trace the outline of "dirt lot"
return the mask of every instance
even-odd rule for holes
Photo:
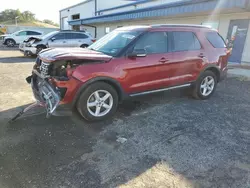
[[[31,112],[23,118],[11,124],[6,123],[8,119],[24,106],[32,102],[33,98],[29,86],[24,79],[30,74],[34,59],[25,58],[17,51],[0,51],[0,182],[0,188],[14,188],[18,187],[31,188],[65,188],[94,187],[169,187],[173,188],[180,187],[211,187],[226,188],[230,187],[245,188],[250,188],[250,118],[249,114],[250,104],[250,82],[235,78],[230,78],[220,84],[214,96],[209,101],[197,101],[183,95],[184,91],[163,93],[143,97],[123,104],[114,118],[108,121],[94,124],[89,124],[81,120],[78,116],[66,117],[53,117],[47,120],[41,109]],[[121,142],[116,141],[119,137]]]

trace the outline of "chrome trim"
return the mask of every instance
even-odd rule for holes
[[[176,86],[166,88],[160,89],[149,91],[139,93],[131,94],[130,97],[136,97],[134,96],[144,95],[148,94],[155,93],[159,92],[164,91],[175,89],[186,87],[187,87],[191,86],[190,82],[189,84],[187,84]]]

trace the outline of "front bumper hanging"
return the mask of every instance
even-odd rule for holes
[[[35,70],[34,69],[32,76],[27,78],[28,83],[30,79],[30,81],[31,85],[35,99],[45,106],[45,107],[47,111],[47,117],[48,117],[53,114],[59,104],[61,99],[60,96],[61,96],[59,90],[58,90],[49,82],[49,78],[47,77],[43,77],[40,73]]]

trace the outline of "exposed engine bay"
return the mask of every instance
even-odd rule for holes
[[[36,61],[36,66],[35,68],[40,72],[42,76],[47,77],[52,77],[61,81],[67,81],[68,79],[69,73],[73,71],[76,67],[83,64],[92,63],[100,63],[103,61],[95,60],[84,60],[80,59],[72,60],[66,60],[57,61],[52,63],[48,63],[41,61],[38,57]]]

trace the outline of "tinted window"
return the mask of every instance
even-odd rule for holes
[[[175,51],[186,51],[195,50],[199,50],[201,47],[200,43],[196,36],[193,32],[172,32],[173,34],[173,45],[172,50]]]
[[[167,32],[151,32],[146,34],[140,38],[138,42],[135,44],[134,51],[139,51],[144,49],[145,50],[147,54],[164,53],[165,53],[168,51],[167,48]]]
[[[65,39],[65,33],[58,33],[60,34],[56,34],[56,35],[52,37],[55,38],[57,40],[61,40]]]
[[[18,36],[26,36],[27,34],[27,32],[26,31],[22,31],[18,33]]]
[[[29,31],[28,30],[27,35],[41,35],[41,33],[33,31]]]
[[[226,46],[224,41],[222,37],[216,32],[210,32],[206,34],[206,37],[208,40],[213,46],[213,47],[218,48],[225,48]]]
[[[80,33],[73,33],[72,35],[74,36],[71,36],[75,39],[83,39],[88,38],[88,36],[84,34]]]
[[[73,33],[64,33],[65,37],[65,39],[73,39]]]

